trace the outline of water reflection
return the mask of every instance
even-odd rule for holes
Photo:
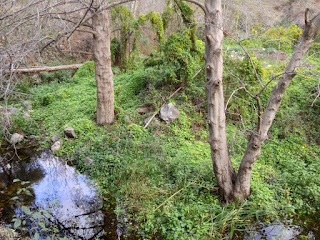
[[[58,233],[71,239],[89,239],[100,238],[103,234],[104,216],[101,210],[102,206],[102,201],[97,193],[93,182],[85,176],[80,174],[73,168],[69,166],[61,160],[55,157],[49,152],[43,152],[40,156],[32,158],[28,163],[24,162],[12,166],[12,177],[26,181],[30,181],[30,186],[34,187],[30,194],[33,196],[23,200],[17,204],[10,201],[11,197],[16,190],[22,187],[20,182],[9,185],[5,190],[5,196],[1,196],[2,208],[5,204],[3,215],[7,220],[12,219],[13,214],[21,214],[21,210],[19,206],[27,206],[35,212],[45,208],[52,215],[49,219],[51,225],[53,224],[59,229]]]

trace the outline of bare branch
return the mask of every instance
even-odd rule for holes
[[[185,1],[195,4],[201,8],[206,15],[207,11],[207,10],[205,6],[202,2],[195,0],[185,0]]]

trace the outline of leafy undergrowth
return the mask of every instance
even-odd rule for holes
[[[203,78],[201,74],[192,82],[190,77],[202,66],[196,55],[186,55],[193,65],[186,71],[188,75],[185,80],[176,81],[174,64],[159,55],[148,60],[148,66],[115,76],[115,94],[116,122],[110,126],[96,126],[95,121],[96,97],[96,86],[93,76],[93,63],[89,62],[83,65],[73,78],[60,82],[55,80],[29,90],[34,94],[32,118],[45,132],[42,143],[44,147],[49,147],[48,139],[55,134],[62,132],[65,127],[73,126],[78,136],[75,140],[63,140],[63,146],[56,154],[67,157],[76,164],[80,170],[89,174],[98,184],[104,197],[111,196],[122,201],[128,207],[127,216],[131,223],[131,230],[141,239],[223,239],[229,231],[231,237],[246,226],[262,221],[266,222],[285,217],[294,218],[313,215],[320,211],[320,149],[318,144],[319,138],[319,101],[312,105],[314,99],[311,95],[318,80],[313,77],[297,76],[285,95],[282,105],[270,133],[270,139],[264,144],[261,156],[255,164],[252,177],[252,194],[249,199],[241,204],[222,206],[219,202],[217,188],[212,170],[212,165],[209,146],[207,140],[206,110],[204,97]],[[231,157],[235,166],[239,165],[246,146],[247,129],[251,129],[256,118],[254,109],[244,93],[239,91],[228,105],[229,111],[239,114],[248,120],[243,120],[228,114],[227,131]],[[225,92],[228,97],[237,85],[232,80],[240,78],[248,84],[250,90],[255,91],[258,86],[248,58],[230,57],[226,53],[225,62]],[[162,105],[164,98],[174,92],[181,85],[183,90],[169,100],[178,107],[181,113],[178,119],[168,126],[163,122],[150,125],[147,129],[143,129],[143,120],[152,114],[139,115],[136,108],[152,104],[156,110]],[[281,73],[284,65],[270,67],[252,56],[257,72],[265,84],[272,76]],[[271,86],[262,97],[262,103],[266,103]],[[283,48],[290,53],[293,43]],[[319,61],[312,57],[313,64],[319,67]],[[181,61],[178,68],[183,68],[185,63]],[[94,159],[89,166],[87,159]],[[320,72],[317,68],[309,71]],[[183,71],[179,69],[178,73],[182,76]]]

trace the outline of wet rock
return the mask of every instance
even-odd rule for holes
[[[54,143],[58,141],[62,134],[61,133],[57,133],[59,134],[55,134],[52,138],[51,136],[50,140],[53,144]]]
[[[11,137],[10,139],[10,143],[14,145],[16,145],[18,143],[22,142],[24,140],[24,136],[20,134],[16,133],[14,133]]]
[[[64,129],[64,134],[68,137],[72,138],[76,138],[77,136],[73,128],[74,127],[68,127]]]
[[[154,118],[151,122],[150,124],[153,125],[159,125],[160,123],[158,119],[156,118]],[[144,120],[144,127],[152,117],[152,115],[150,116]]]
[[[32,108],[32,104],[30,102],[26,101],[23,102],[23,107],[26,109],[31,109]]]
[[[53,153],[59,150],[61,147],[63,143],[60,139],[59,141],[57,141],[51,146],[51,150]]]
[[[179,110],[171,103],[164,105],[160,110],[160,118],[164,121],[169,124],[170,123],[174,121],[180,114]]]

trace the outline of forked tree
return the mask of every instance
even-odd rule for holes
[[[235,170],[230,159],[228,148],[226,133],[226,125],[225,102],[223,91],[223,58],[222,43],[224,35],[223,30],[223,26],[221,0],[207,0],[203,3],[196,0],[185,0],[197,5],[204,11],[205,17],[205,52],[206,74],[206,86],[208,98],[208,110],[209,142],[213,164],[213,168],[219,189],[222,202],[227,203],[238,201],[242,201],[250,195],[251,176],[253,167],[255,162],[260,155],[262,145],[268,138],[268,132],[271,126],[282,101],[283,95],[290,83],[297,73],[297,69],[300,65],[303,57],[306,53],[314,39],[320,29],[320,13],[309,21],[308,10],[306,11],[305,20],[305,26],[289,62],[271,93],[267,104],[264,110],[260,100],[260,96],[270,82],[264,85],[260,81],[261,91],[249,95],[256,100],[259,110],[256,126],[252,131],[238,171]]]

